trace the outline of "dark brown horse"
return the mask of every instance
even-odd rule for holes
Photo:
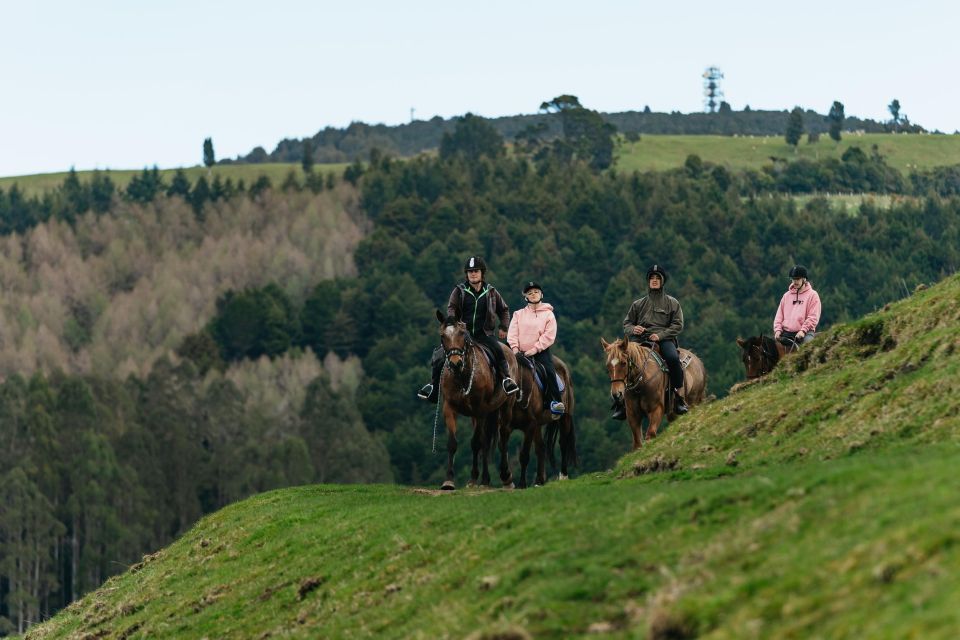
[[[455,490],[453,459],[457,449],[457,414],[471,417],[473,425],[473,435],[471,441],[473,460],[470,484],[490,485],[490,477],[488,467],[489,457],[501,425],[509,424],[516,395],[507,395],[496,381],[495,372],[483,350],[470,336],[465,323],[444,317],[438,310],[436,314],[440,325],[440,336],[445,355],[445,362],[441,377],[442,410],[448,436],[448,455],[446,479],[440,487],[445,490]],[[505,344],[499,344],[504,351],[510,377],[517,378],[517,364],[513,353]]]
[[[568,466],[576,466],[576,441],[573,421],[574,403],[574,391],[569,367],[559,358],[553,357],[554,366],[563,383],[562,401],[566,412],[558,417],[543,407],[544,391],[536,383],[532,368],[523,360],[529,360],[522,356],[518,356],[520,375],[518,382],[521,389],[520,397],[514,405],[510,424],[501,428],[500,439],[501,467],[501,478],[511,479],[507,453],[507,444],[512,430],[521,431],[524,435],[519,454],[520,468],[519,488],[526,488],[527,470],[530,458],[531,445],[534,445],[537,458],[537,470],[534,485],[543,485],[546,481],[545,458],[548,452],[552,463],[555,467],[553,451],[559,437],[561,452],[561,467],[558,479],[567,479],[569,472]],[[543,430],[545,424],[547,433],[545,442]]]
[[[797,346],[792,340],[789,345],[785,345],[779,340],[761,334],[760,336],[755,336],[744,339],[737,338],[736,342],[741,350],[741,358],[745,367],[747,380],[754,380],[772,371],[784,356],[796,350]]]
[[[666,408],[669,374],[661,367],[654,350],[625,338],[609,343],[600,338],[605,352],[606,366],[611,382],[610,395],[614,400],[624,399],[627,418],[633,437],[633,450],[640,448],[644,438],[642,419],[647,418],[647,437],[655,437],[659,426],[664,416],[671,421],[677,417],[672,407]],[[706,374],[702,361],[688,349],[679,349],[680,360],[684,367],[684,397],[689,407],[702,402],[705,396]]]

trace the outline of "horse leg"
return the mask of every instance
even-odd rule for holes
[[[519,451],[520,477],[518,487],[522,489],[527,488],[527,472],[529,464],[532,440],[529,426],[524,432],[523,440]]]
[[[456,415],[452,408],[444,401],[443,413],[448,437],[448,442],[447,446],[448,452],[448,458],[446,479],[442,484],[440,488],[443,490],[455,490],[453,461],[457,448],[456,425]]]
[[[541,486],[546,484],[546,449],[541,425],[534,426],[534,443],[537,459],[537,473],[535,481],[535,486]]]
[[[648,421],[647,438],[656,438],[658,429],[664,415],[665,410],[662,404],[658,404],[648,415]]]
[[[626,401],[626,407],[627,421],[630,427],[632,434],[633,442],[632,451],[641,448],[643,436],[642,430],[643,426],[642,424],[643,414],[637,405],[635,401]]]
[[[487,416],[477,422],[483,427],[478,435],[477,444],[480,450],[480,457],[482,464],[481,486],[490,486],[491,480],[489,469],[490,441],[491,435],[497,426],[495,417]]]
[[[483,436],[482,431],[482,422],[477,418],[472,418],[473,428],[473,434],[471,439],[472,459],[471,478],[467,486],[472,487],[477,486],[480,475],[480,456],[483,448],[482,441]]]

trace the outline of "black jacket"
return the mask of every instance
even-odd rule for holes
[[[469,331],[474,335],[482,334],[493,335],[497,328],[498,320],[500,328],[506,331],[509,325],[510,317],[509,308],[497,290],[491,285],[484,283],[479,293],[475,292],[467,282],[462,282],[455,287],[450,296],[447,309],[448,316],[452,316],[466,323]]]

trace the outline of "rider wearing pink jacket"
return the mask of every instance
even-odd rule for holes
[[[564,413],[565,407],[562,402],[551,355],[548,349],[555,343],[557,332],[557,325],[552,305],[542,302],[542,289],[537,282],[528,282],[523,289],[523,294],[528,306],[515,312],[511,320],[507,334],[508,344],[517,355],[522,354],[535,360],[544,366],[546,373],[546,384],[548,393],[544,393],[544,406],[557,415]]]
[[[806,268],[796,264],[789,273],[792,282],[782,297],[775,317],[773,326],[775,339],[779,339],[783,336],[799,343],[806,343],[813,339],[821,314],[821,302],[818,294],[807,279],[808,275]]]

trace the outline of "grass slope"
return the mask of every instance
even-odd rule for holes
[[[192,184],[202,175],[212,177],[218,175],[223,179],[232,178],[234,182],[243,179],[248,187],[261,175],[269,177],[274,185],[280,186],[290,171],[295,171],[299,179],[304,180],[300,163],[264,163],[255,164],[215,165],[209,175],[205,167],[197,166],[183,168]],[[0,177],[0,188],[6,190],[17,183],[28,197],[52,190],[61,185],[69,172],[61,172],[11,177]],[[111,170],[105,171],[119,188],[125,188],[132,178],[141,173],[142,170]],[[315,171],[324,173],[332,172],[339,176],[348,165],[344,164],[315,165]],[[160,169],[165,183],[169,184],[177,169]],[[93,171],[77,171],[80,181],[86,181],[93,175]]]
[[[150,557],[28,634],[28,638],[246,637],[565,638],[953,637],[960,626],[960,481],[956,473],[960,427],[960,277],[955,277],[854,323],[833,327],[766,381],[746,387],[722,401],[700,407],[607,473],[521,492],[471,490],[453,494],[391,486],[310,486],[263,494],[208,516],[178,542]]]
[[[699,155],[702,160],[724,165],[734,169],[752,168],[757,169],[771,163],[771,156],[792,160],[801,157],[813,160],[831,157],[840,158],[846,149],[856,145],[869,152],[875,144],[891,166],[906,174],[915,169],[924,169],[936,166],[960,164],[960,135],[849,134],[845,132],[840,143],[835,143],[826,135],[821,136],[818,142],[807,145],[806,138],[795,148],[786,144],[784,137],[756,137],[645,135],[636,144],[624,141],[617,154],[617,169],[623,171],[668,169],[682,166],[689,154]]]

